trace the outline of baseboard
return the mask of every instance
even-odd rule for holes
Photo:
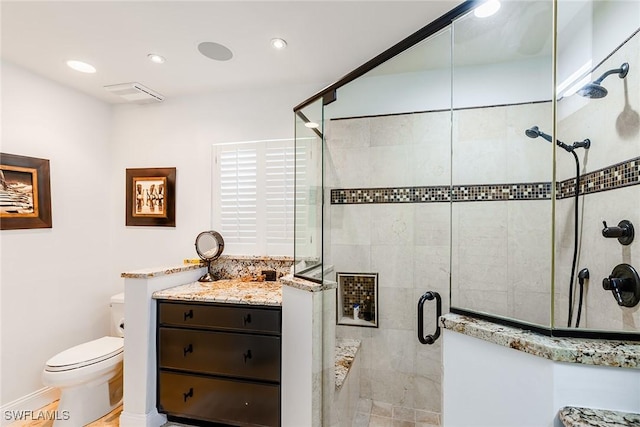
[[[120,414],[119,425],[121,427],[157,427],[161,426],[167,422],[167,418],[166,415],[158,413],[155,407],[150,413],[146,414],[131,413],[124,411]]]
[[[25,412],[31,411],[35,411],[59,399],[60,395],[59,389],[50,387],[44,387],[42,389],[8,403],[0,407],[1,418],[0,422],[0,426],[4,427],[14,422],[25,418]]]

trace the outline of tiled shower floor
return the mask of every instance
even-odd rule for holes
[[[440,419],[439,415],[435,413],[396,406],[390,404],[379,402],[373,402],[367,399],[360,399],[358,406],[356,415],[352,427],[440,427]],[[87,427],[119,427],[119,417],[122,411],[122,405],[100,419],[88,425]],[[50,420],[38,420],[36,421],[16,421],[7,427],[52,427],[54,421]],[[52,412],[57,409],[58,401],[40,409],[40,411],[47,412]],[[180,425],[169,421],[164,427],[180,426]]]
[[[353,427],[440,427],[440,416],[436,413],[397,406],[391,404],[364,399],[360,399],[353,424]]]

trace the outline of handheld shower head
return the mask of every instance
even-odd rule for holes
[[[525,131],[526,136],[533,138],[541,137],[549,142],[553,142],[551,136],[541,131],[540,131],[538,126],[534,126]]]
[[[627,76],[629,69],[629,63],[623,63],[620,68],[616,69],[609,70],[600,76],[599,78],[592,82],[587,84],[577,91],[579,95],[584,97],[597,99],[605,97],[608,93],[607,89],[601,85],[602,81],[607,77],[612,74],[618,74],[619,78],[623,79]]]
[[[588,139],[582,140],[584,141],[574,142],[571,146],[564,143],[556,139],[556,145],[564,149],[565,151],[570,152],[574,151],[575,148],[582,148],[589,149],[592,142]],[[534,139],[538,137],[542,137],[544,139],[549,142],[554,142],[551,136],[541,131],[537,125],[525,130],[525,135],[529,137]]]

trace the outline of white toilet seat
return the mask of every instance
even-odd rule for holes
[[[73,347],[54,356],[46,362],[45,371],[50,372],[57,372],[75,370],[102,362],[120,355],[120,360],[122,360],[122,355],[124,347],[124,339],[119,337],[114,337],[106,336],[101,338]],[[112,363],[118,363],[115,359]]]

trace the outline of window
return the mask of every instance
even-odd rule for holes
[[[213,228],[221,233],[225,241],[225,252],[233,254],[254,255],[293,255],[294,205],[294,172],[295,152],[293,139],[220,144],[213,146],[213,193],[212,210]],[[304,167],[299,164],[298,174],[304,173]]]

